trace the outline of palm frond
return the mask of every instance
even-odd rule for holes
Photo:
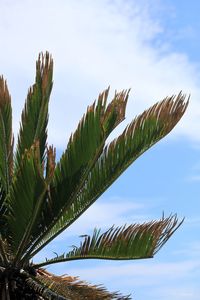
[[[8,265],[9,261],[8,254],[9,253],[8,250],[7,242],[5,241],[1,235],[0,236],[0,264],[1,266],[5,266]]]
[[[10,213],[8,217],[8,223],[11,231],[10,240],[13,249],[13,253],[15,254],[20,252],[21,253],[32,236],[32,231],[34,227],[38,214],[38,210],[40,209],[44,194],[47,189],[43,176],[43,170],[40,164],[40,158],[39,143],[37,142],[29,149],[31,150],[26,150],[24,154],[18,170],[17,176],[13,179],[13,183],[10,189],[9,197],[8,198],[8,202]]]
[[[129,226],[115,227],[117,228],[112,227],[104,233],[100,234],[100,230],[95,229],[92,237],[88,235],[83,235],[84,239],[81,243],[79,247],[74,246],[73,250],[66,254],[63,254],[52,259],[49,259],[42,263],[36,264],[35,267],[38,268],[51,264],[80,259],[98,259],[121,260],[139,259],[152,258],[160,249],[177,229],[182,224],[183,220],[179,223],[176,214],[167,218],[163,218],[159,221],[154,221],[142,224],[133,224]]]
[[[107,291],[106,288],[101,285],[91,285],[86,282],[81,280],[77,277],[73,277],[65,275],[61,276],[56,276],[40,268],[37,272],[38,274],[36,278],[39,281],[48,289],[52,291],[56,294],[59,295],[58,299],[63,299],[59,296],[63,296],[69,300],[82,300],[86,299],[95,300],[109,300],[114,299],[123,300],[127,300],[132,299],[128,296],[123,296],[117,292],[112,293]]]
[[[56,150],[53,146],[49,146],[50,147],[47,147],[46,164],[46,168],[45,177],[47,182],[50,182],[54,174],[55,169],[56,165],[56,161],[55,163],[56,157]]]
[[[7,193],[11,182],[13,165],[13,145],[12,124],[12,116],[11,97],[10,97],[6,81],[1,76],[0,78],[0,175],[1,185],[4,191]]]
[[[3,187],[2,188],[1,179],[0,182],[0,233],[5,239],[8,235],[8,231],[7,216],[7,212],[6,199],[6,195],[7,195]]]
[[[34,290],[37,295],[41,297],[38,299],[45,300],[69,300],[69,298],[64,297],[55,292],[48,288],[43,284],[36,278],[31,278],[30,276],[26,279],[26,283],[30,288]]]
[[[185,102],[185,96],[180,93],[177,97],[173,96],[165,99],[161,102],[154,105],[149,109],[134,119],[132,123],[128,125],[122,134],[103,149],[102,153],[85,180],[84,184],[74,196],[71,203],[67,206],[66,210],[52,228],[44,235],[39,239],[34,251],[32,254],[34,255],[59,234],[68,227],[111,185],[136,159],[148,149],[170,132],[181,118],[186,110],[188,102]],[[61,199],[52,192],[51,195],[53,201],[56,203]],[[63,184],[63,189],[66,188]]]
[[[184,114],[187,106],[186,96],[181,93],[177,96],[167,97],[161,102],[156,104],[135,118],[126,128],[121,135],[106,146],[106,140],[115,127],[124,120],[129,91],[123,91],[115,94],[111,102],[107,104],[109,88],[104,91],[92,105],[88,107],[76,130],[70,137],[67,147],[57,164],[54,146],[48,146],[47,141],[48,110],[50,95],[52,89],[53,61],[48,52],[40,54],[36,64],[36,76],[34,85],[29,89],[24,108],[22,112],[20,127],[15,154],[13,154],[12,112],[11,101],[6,81],[0,76],[0,280],[0,293],[3,299],[34,297],[43,300],[51,300],[114,299],[129,300],[130,296],[124,296],[116,292],[110,293],[101,285],[91,285],[77,277],[64,276],[56,276],[41,268],[47,265],[81,259],[104,259],[119,260],[149,258],[154,256],[183,222],[178,220],[176,215],[172,215],[167,218],[142,224],[133,224],[129,226],[113,227],[103,233],[99,230],[95,229],[92,235],[82,235],[83,239],[79,246],[74,246],[69,252],[37,264],[29,260],[65,229],[71,225],[139,156],[170,132]]]
[[[54,212],[54,220],[49,220],[51,224],[55,224],[65,210],[65,207],[71,203],[74,197],[80,190],[84,184],[84,182],[91,170],[101,154],[107,138],[109,134],[124,118],[126,102],[127,102],[128,94],[125,90],[122,93],[116,94],[111,103],[106,108],[106,104],[109,88],[99,95],[98,101],[88,108],[86,113],[80,122],[76,131],[70,138],[67,148],[56,167],[53,182],[50,187],[52,202],[52,208]],[[87,152],[85,148],[85,147],[87,147]],[[68,187],[66,190],[66,184]],[[55,215],[57,211],[58,215]]]
[[[37,139],[39,141],[40,147],[41,163],[44,158],[46,145],[47,135],[48,111],[49,100],[52,87],[53,61],[48,52],[44,55],[40,54],[37,62],[36,63],[36,76],[35,83],[29,90],[28,94],[22,114],[21,119],[20,129],[16,153],[16,168],[17,168],[24,153],[26,148],[28,150]]]
[[[108,89],[99,95],[98,101],[89,106],[86,113],[80,122],[76,131],[70,138],[67,148],[56,167],[54,172],[54,176],[49,188],[49,192],[46,204],[46,210],[43,211],[43,217],[40,221],[45,232],[41,231],[41,235],[44,234],[52,228],[60,218],[66,209],[83,186],[86,178],[102,153],[106,140],[109,134],[124,118],[126,105],[128,97],[128,91],[124,91],[120,93],[116,93],[113,99],[107,107],[106,105],[109,89]]]

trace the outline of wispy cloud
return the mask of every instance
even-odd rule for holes
[[[52,53],[55,63],[54,85],[50,110],[49,141],[62,150],[65,146],[69,135],[75,128],[87,105],[93,101],[101,90],[111,85],[111,96],[115,89],[121,89],[133,87],[127,109],[127,118],[126,122],[130,122],[134,116],[156,101],[181,90],[192,95],[187,114],[174,131],[171,137],[183,136],[199,142],[200,138],[200,78],[199,67],[190,62],[186,54],[173,51],[170,46],[170,41],[166,39],[165,28],[161,20],[152,17],[150,9],[152,1],[92,0],[75,1],[63,0],[51,0],[9,1],[1,0],[0,5],[1,16],[0,21],[1,48],[0,65],[0,73],[4,74],[7,79],[13,99],[14,115],[14,130],[16,134],[20,116],[27,90],[34,77],[34,65],[38,52],[48,50]],[[72,275],[79,275],[83,278],[95,283],[103,283],[108,287],[112,285],[112,289],[128,289],[131,285],[134,294],[136,286],[138,289],[137,294],[145,292],[146,296],[137,300],[148,299],[147,291],[151,290],[154,300],[166,299],[175,300],[183,299],[196,300],[200,293],[199,288],[192,286],[190,280],[200,266],[197,254],[194,260],[189,259],[176,262],[163,262],[159,263],[155,260],[142,262],[119,263],[108,264],[104,262],[93,266],[84,268],[78,264],[59,265],[55,267],[56,272],[61,274],[68,272]],[[93,205],[80,220],[72,226],[69,232],[62,235],[38,256],[38,260],[53,256],[53,251],[61,253],[67,250],[67,246],[72,244],[75,235],[89,233],[90,229],[96,226],[106,228],[115,224],[122,224],[149,220],[153,217],[149,212],[149,207],[145,207],[136,199],[118,199],[114,205],[109,202],[104,202]],[[188,288],[180,286],[188,280]],[[195,253],[199,250],[198,245],[192,249]],[[159,43],[159,38],[162,34],[163,43]],[[198,174],[191,180],[199,180]],[[178,285],[172,289],[173,281]],[[148,286],[148,290],[143,291],[144,286]]]
[[[152,291],[152,295],[154,300],[161,300],[159,299],[166,300],[184,300],[182,299],[189,300],[199,300],[199,296],[200,290],[198,287],[188,286],[187,282],[184,286],[180,284],[180,286],[176,286],[170,287],[172,286],[163,287],[156,289]]]
[[[87,267],[75,268],[68,265],[68,269],[70,273],[74,275],[79,273],[80,277],[91,278],[91,274],[93,274],[92,277],[95,280],[111,280],[114,282],[116,277],[121,277],[126,278],[125,280],[133,280],[134,278],[135,285],[149,285],[157,283],[163,282],[163,278],[167,278],[171,280],[184,277],[194,270],[196,270],[200,265],[200,261],[186,261],[162,263],[158,263],[153,260],[146,261],[144,262],[138,262],[120,263],[120,268],[117,262],[113,263],[100,263],[102,264],[95,267]],[[120,269],[120,274],[116,271]],[[66,266],[61,267],[66,269]],[[64,270],[60,270],[61,273]]]
[[[119,198],[114,199],[104,198],[100,199],[89,208],[77,221],[70,226],[68,234],[70,235],[87,233],[91,231],[94,227],[105,229],[107,229],[113,225],[119,226],[132,223],[139,222],[144,222],[150,219],[150,217],[147,213],[147,206],[145,207],[144,205],[133,199]],[[61,234],[61,240],[63,238]]]
[[[1,47],[1,55],[0,60],[1,70],[7,78],[14,99],[15,133],[18,126],[18,121],[27,88],[33,77],[34,69],[34,61],[39,51],[48,49],[53,55],[55,62],[54,90],[51,103],[49,136],[51,141],[62,149],[66,144],[66,140],[85,110],[87,105],[95,99],[100,91],[110,85],[114,89],[133,88],[127,111],[127,121],[131,120],[135,114],[143,110],[156,101],[174,93],[178,93],[181,89],[188,93],[192,93],[192,99],[187,115],[175,131],[178,135],[184,135],[199,141],[200,117],[199,101],[200,97],[199,80],[199,72],[194,65],[190,63],[186,55],[174,52],[170,50],[163,51],[162,45],[155,47],[155,41],[161,33],[165,37],[165,30],[161,21],[152,17],[149,9],[151,6],[149,1],[129,1],[113,0],[93,1],[89,0],[79,1],[41,1],[37,0],[26,1],[22,0],[17,2],[7,1],[1,1],[0,6],[2,17],[0,21]]]
[[[185,179],[190,182],[190,181],[193,182],[199,182],[200,180],[200,175],[193,175],[189,176]]]
[[[199,227],[200,225],[200,217],[198,216],[194,217],[196,216],[189,218],[185,221],[185,223],[186,225],[191,226]]]
[[[92,266],[88,266],[84,267],[84,263],[76,263],[75,267],[71,264],[63,264],[59,269],[55,266],[48,269],[61,274],[66,272],[71,275],[77,275],[81,278],[94,283],[104,283],[111,290],[118,290],[120,288],[125,293],[130,292],[137,295],[137,299],[145,299],[141,297],[147,297],[150,292],[152,299],[167,299],[167,297],[173,296],[172,300],[181,299],[182,295],[184,300],[187,295],[192,300],[193,291],[199,289],[198,287],[189,283],[199,275],[200,260],[188,260],[176,262],[158,262],[155,257],[154,259],[142,261],[120,262],[116,262],[108,263],[103,261],[99,262],[95,261],[98,266],[94,267],[94,261]],[[183,287],[183,282],[185,282],[187,286]],[[177,298],[174,298],[176,294]]]
[[[173,254],[178,255],[182,257],[183,257],[183,255],[188,257],[189,256],[190,258],[194,258],[194,257],[200,260],[200,242],[197,238],[196,241],[193,241],[189,244],[185,242],[185,244],[183,241],[181,249],[173,251]]]
[[[67,241],[73,237],[78,237],[83,234],[91,234],[94,228],[101,228],[102,232],[108,229],[112,226],[122,226],[126,224],[141,223],[151,221],[154,219],[160,219],[162,216],[162,212],[158,215],[152,212],[155,205],[153,204],[146,204],[150,202],[145,199],[140,199],[138,198],[134,199],[123,197],[107,197],[103,195],[82,214],[70,227],[56,238],[55,243],[60,242]],[[80,238],[78,238],[77,242],[80,242]],[[52,246],[50,244],[50,249]]]

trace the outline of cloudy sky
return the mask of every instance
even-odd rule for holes
[[[59,253],[70,250],[69,246],[79,242],[78,235],[88,233],[95,227],[107,228],[114,224],[119,225],[146,221],[160,218],[164,210],[166,215],[176,212],[180,218],[186,218],[182,226],[154,259],[141,261],[120,262],[96,261],[69,263],[49,268],[49,270],[62,274],[77,275],[93,283],[102,283],[111,290],[119,290],[125,294],[132,293],[133,299],[140,300],[198,300],[200,292],[199,284],[200,276],[200,138],[200,22],[199,18],[200,4],[199,0],[139,0],[72,0],[47,0],[0,0],[0,73],[7,79],[12,97],[14,112],[14,132],[18,130],[21,110],[26,96],[28,87],[34,82],[35,62],[39,52],[48,50],[54,57],[54,87],[51,99],[49,129],[49,143],[56,145],[58,156],[64,150],[69,136],[89,104],[107,87],[111,86],[111,97],[115,90],[131,88],[126,121],[113,135],[117,135],[134,116],[165,96],[175,94],[181,90],[191,96],[190,105],[184,117],[172,133],[137,160],[89,210],[67,231],[50,244],[37,258],[38,261],[46,256],[54,256],[53,251]]]

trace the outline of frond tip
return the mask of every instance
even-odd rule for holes
[[[13,169],[13,146],[14,140],[13,142],[12,125],[12,116],[11,97],[8,90],[7,84],[3,77],[4,76],[0,76],[0,185],[2,185],[2,189],[7,193],[8,193],[10,182],[11,184]],[[1,208],[1,200],[0,202],[0,210]]]
[[[47,136],[48,114],[48,109],[50,97],[51,92],[53,84],[52,78],[53,74],[53,61],[51,57],[47,51],[45,55],[41,53],[38,58],[36,65],[36,76],[34,85],[29,89],[27,97],[23,111],[22,111],[20,128],[18,138],[18,143],[16,149],[16,156],[15,167],[17,170],[21,160],[24,153],[25,149],[29,149],[36,140],[38,140],[40,145],[41,162],[43,162],[45,157],[45,152],[47,144]]]

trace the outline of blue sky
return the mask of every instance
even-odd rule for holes
[[[165,96],[181,91],[192,95],[187,113],[172,133],[137,160],[71,228],[60,236],[38,255],[37,262],[47,256],[54,257],[53,251],[59,253],[70,250],[69,246],[80,242],[79,235],[91,232],[94,227],[109,228],[111,225],[146,221],[160,218],[164,210],[166,215],[176,212],[180,218],[185,217],[185,222],[166,245],[161,250],[154,259],[128,262],[89,261],[50,266],[49,270],[61,274],[77,275],[93,283],[102,283],[111,290],[119,290],[125,294],[132,293],[133,299],[140,300],[146,299],[151,300],[198,300],[200,292],[199,284],[200,274],[200,241],[199,237],[200,223],[200,89],[200,40],[199,36],[200,24],[199,16],[200,4],[197,0],[185,1],[160,0],[150,1],[105,0],[99,1],[86,0],[78,1],[50,0],[8,1],[0,0],[0,43],[1,47],[0,72],[8,81],[14,109],[14,130],[16,135],[19,124],[20,114],[29,85],[34,81],[35,61],[39,52],[47,50],[51,52],[55,61],[54,76],[54,87],[51,100],[49,127],[49,143],[57,146],[57,156],[64,150],[69,136],[89,104],[97,97],[100,91],[111,85],[111,96],[115,89],[132,88],[127,109],[127,117],[124,123],[112,136],[117,135],[134,116]]]

